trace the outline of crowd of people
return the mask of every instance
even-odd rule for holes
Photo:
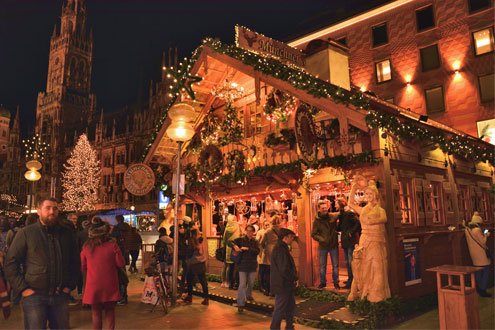
[[[41,199],[37,206],[37,214],[30,214],[25,221],[16,221],[0,216],[0,297],[5,316],[8,317],[9,302],[18,303],[22,299],[24,325],[25,329],[69,329],[69,305],[77,302],[82,296],[82,305],[92,309],[93,328],[115,328],[115,306],[127,304],[127,264],[131,273],[137,272],[137,260],[143,242],[137,230],[126,223],[121,215],[116,216],[116,226],[111,226],[97,216],[80,223],[76,214],[71,213],[64,219],[60,219],[56,199]],[[373,184],[364,189],[367,204],[361,205],[337,198],[332,205],[327,199],[318,201],[318,213],[312,225],[311,237],[318,243],[321,288],[326,287],[326,271],[328,254],[332,264],[332,280],[335,288],[340,289],[338,266],[339,235],[347,266],[348,278],[343,287],[351,290],[348,299],[367,299],[373,303],[390,297],[387,273],[387,257],[385,224],[387,220],[384,209],[380,207],[378,190]],[[285,319],[287,329],[293,329],[295,306],[295,291],[298,280],[295,263],[290,251],[291,244],[297,237],[292,230],[282,227],[280,215],[274,211],[263,223],[249,222],[241,226],[235,215],[225,212],[225,226],[218,226],[223,230],[221,244],[223,265],[221,286],[238,292],[236,305],[239,313],[243,312],[247,301],[252,301],[255,281],[258,277],[261,293],[275,297],[275,306],[270,329],[280,329],[281,321]],[[181,216],[178,222],[178,237],[174,237],[174,229],[159,228],[159,237],[155,244],[155,254],[163,274],[171,274],[174,240],[178,240],[178,258],[180,269],[180,289],[184,303],[191,304],[193,299],[193,286],[198,282],[202,288],[202,305],[209,305],[205,246],[199,224]],[[490,260],[486,252],[486,238],[490,234],[481,230],[482,219],[476,213],[465,229],[468,245],[474,265],[484,267],[477,275],[477,291],[482,296],[489,296],[486,290]],[[70,295],[75,289],[78,297]],[[329,212],[331,206],[336,212]]]
[[[128,280],[125,266],[130,264],[129,272],[137,272],[136,262],[141,248],[142,239],[137,231],[124,221],[123,216],[116,216],[116,225],[112,226],[98,217],[80,222],[76,214],[71,213],[61,220],[59,216],[58,203],[54,198],[40,200],[37,206],[37,214],[29,214],[25,221],[11,221],[0,217],[0,293],[5,317],[9,316],[10,302],[15,304],[22,301],[24,328],[31,329],[69,329],[69,305],[78,304],[82,297],[83,307],[92,309],[93,329],[101,329],[105,319],[105,326],[111,329],[115,328],[115,304],[123,305],[127,303],[127,288]],[[10,294],[10,299],[5,299],[6,294]],[[73,290],[77,296],[72,295]]]

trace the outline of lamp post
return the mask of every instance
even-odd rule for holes
[[[41,169],[42,165],[38,160],[34,159],[35,160],[30,160],[26,162],[26,168],[29,170],[25,172],[24,176],[27,180],[32,182],[31,187],[31,194],[29,206],[29,213],[32,213],[34,196],[34,183],[39,180],[40,180],[41,176],[41,172],[37,172]]]
[[[179,239],[178,220],[178,212],[180,192],[179,190],[180,172],[180,161],[182,144],[191,139],[194,135],[195,131],[192,123],[195,119],[196,115],[194,108],[187,103],[179,102],[171,107],[169,110],[168,115],[171,120],[171,122],[166,131],[167,136],[178,144],[176,164],[176,178],[174,183],[176,194],[175,192],[174,225],[174,247],[172,271],[172,305],[176,305],[177,293],[178,271],[178,243]]]

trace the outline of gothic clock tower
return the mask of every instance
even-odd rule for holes
[[[50,42],[50,48],[46,89],[38,94],[36,114],[36,130],[50,146],[43,162],[42,175],[41,181],[38,185],[38,194],[61,198],[61,172],[67,156],[67,148],[72,146],[75,137],[87,127],[93,115],[96,104],[96,97],[90,92],[91,82],[92,58],[93,42],[92,33],[88,31],[86,24],[86,4],[84,0],[69,0],[63,2],[60,28],[55,26]]]

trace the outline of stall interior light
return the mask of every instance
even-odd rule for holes
[[[263,196],[267,197],[267,196],[280,193],[282,195],[287,193],[291,193],[290,194],[285,196],[291,196],[289,195],[293,192],[289,189],[287,188],[281,188],[283,189],[278,189],[274,190],[266,191],[255,193],[250,193],[242,194],[231,196],[230,195],[226,196],[214,196],[215,199],[226,199],[233,200],[249,198],[259,196]]]

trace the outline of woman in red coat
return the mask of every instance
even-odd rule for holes
[[[105,312],[105,319],[109,329],[115,329],[115,303],[120,300],[118,270],[126,265],[120,249],[116,242],[109,237],[109,226],[98,217],[94,217],[91,221],[91,226],[88,231],[88,239],[85,243],[81,253],[81,263],[82,271],[87,272],[86,279],[86,284],[83,296],[83,304],[88,304],[92,306],[92,317],[93,329],[102,329],[102,317],[103,309]]]

